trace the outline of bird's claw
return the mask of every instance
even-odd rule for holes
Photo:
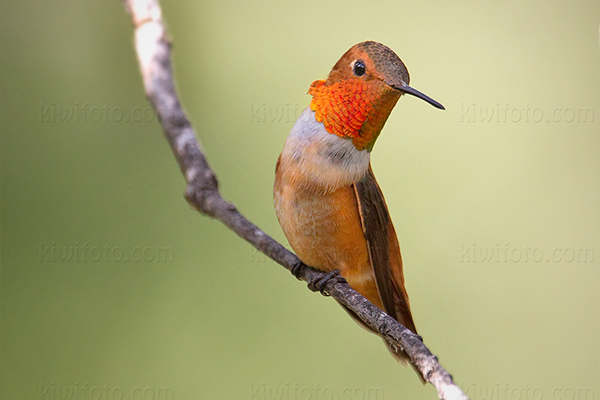
[[[334,279],[338,279],[340,272],[339,270],[335,270],[327,273],[321,278],[320,278],[314,282],[309,283],[308,286],[309,289],[314,292],[319,292],[325,296],[331,296],[325,289],[325,287],[330,280]]]
[[[295,276],[298,280],[301,280],[300,276],[300,272],[302,269],[303,268],[308,266],[301,261],[299,261],[295,264],[294,264],[290,270],[290,271],[294,277]]]

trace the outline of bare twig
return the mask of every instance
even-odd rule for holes
[[[170,44],[167,39],[160,6],[157,0],[123,0],[135,26],[135,44],[146,94],[159,117],[166,137],[174,153],[187,183],[185,199],[200,212],[219,220],[240,236],[266,255],[289,270],[312,286],[324,278],[326,274],[306,266],[293,254],[240,214],[236,207],[222,198],[218,190],[218,182],[214,173],[209,167],[192,127],[181,107],[174,87],[170,57]],[[355,313],[362,321],[405,350],[424,378],[436,388],[441,400],[468,399],[460,388],[455,385],[450,374],[438,363],[437,359],[422,342],[420,338],[375,306],[349,286],[342,277],[325,280],[323,290],[335,298]]]

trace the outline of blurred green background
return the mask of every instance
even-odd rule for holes
[[[416,323],[427,344],[473,399],[568,400],[600,398],[600,95],[599,3],[595,1],[418,2],[266,1],[162,2],[172,41],[178,92],[220,180],[223,195],[263,229],[287,245],[271,207],[274,164],[297,115],[309,104],[308,87],[313,80],[324,78],[338,58],[354,43],[375,39],[394,49],[408,66],[412,85],[447,106],[444,113],[410,96],[400,100],[373,151],[373,167],[387,199],[403,251],[406,279]],[[391,358],[379,339],[358,327],[332,300],[315,294],[220,224],[191,210],[183,198],[184,181],[144,95],[133,47],[132,25],[119,1],[1,1],[0,5],[1,255],[0,399],[37,399],[435,399],[435,389],[422,386],[411,369],[400,366]]]

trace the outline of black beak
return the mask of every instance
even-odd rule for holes
[[[421,99],[427,102],[433,106],[439,109],[445,110],[444,106],[421,92],[405,84],[401,86],[391,86],[395,89],[407,94],[409,94]]]

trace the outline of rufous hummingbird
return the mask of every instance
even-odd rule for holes
[[[402,94],[410,94],[426,101],[437,108],[444,109],[441,104],[409,86],[409,74],[403,62],[391,49],[381,43],[367,41],[352,46],[336,63],[326,79],[314,81],[307,92],[313,97],[310,105],[300,116],[291,130],[277,163],[274,190],[275,211],[284,233],[296,254],[307,265],[325,272],[338,271],[351,287],[416,334],[404,281],[402,260],[398,240],[382,193],[370,165],[371,151],[390,113]],[[403,351],[386,342],[391,353],[400,361],[407,361],[408,357]]]

